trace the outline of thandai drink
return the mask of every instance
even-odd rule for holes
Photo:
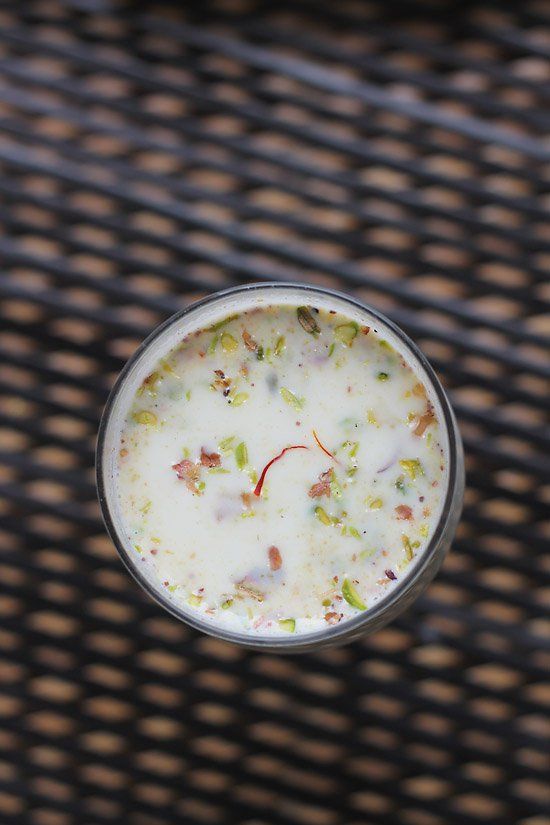
[[[422,556],[439,521],[447,487],[447,446],[432,391],[381,331],[331,309],[272,303],[231,315],[182,337],[173,348],[161,353],[131,398],[121,427],[113,480],[123,538],[143,576],[184,614],[223,630],[258,637],[308,634],[348,622],[384,600],[409,575]]]

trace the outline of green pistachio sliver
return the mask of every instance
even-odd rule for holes
[[[387,350],[393,352],[393,350],[390,344],[385,339],[381,339],[379,342],[379,346],[382,348]]]
[[[245,442],[241,442],[235,449],[235,459],[238,469],[243,470],[247,466],[248,462],[248,453],[247,448]]]
[[[346,346],[351,347],[356,336],[357,336],[359,328],[358,324],[354,322],[350,322],[337,326],[334,330],[334,336],[336,340]]]
[[[191,397],[191,391],[190,389],[185,393],[185,397],[187,401],[190,401]]]
[[[220,467],[216,467],[214,468],[209,468],[208,471],[209,474],[229,474],[229,470]]]
[[[348,469],[346,474],[348,479],[351,479],[356,475],[358,468],[357,466],[353,466],[349,468]]]
[[[403,476],[399,476],[396,480],[395,482],[395,486],[397,490],[398,490],[404,494],[406,493],[406,487],[404,482],[404,478]]]
[[[202,601],[202,597],[195,594],[191,594],[188,598],[188,603],[193,606],[198,606],[200,605]]]
[[[138,544],[135,544],[133,545],[136,552],[141,554],[143,552],[143,548]]]
[[[172,593],[175,592],[178,586],[179,585],[176,584],[168,586],[168,591]]]
[[[234,600],[231,598],[226,599],[221,605],[221,610],[225,610],[229,609],[232,605]]]
[[[380,381],[384,381],[388,380],[390,376],[387,372],[380,371],[377,375],[377,379]]]
[[[238,348],[238,343],[236,339],[228,332],[224,332],[221,337],[221,344],[222,348],[226,353],[233,352]]]
[[[258,477],[257,473],[255,469],[252,469],[249,473],[249,477],[251,484],[255,486],[256,485],[258,481]],[[265,493],[265,492],[267,488],[265,484],[264,486],[263,491],[263,495],[264,501],[267,497]]]
[[[224,439],[219,443],[219,447],[222,452],[230,452],[233,448],[233,443],[236,437],[232,436]]]
[[[256,513],[255,511],[247,511],[242,513],[241,514],[240,518],[245,519],[255,517]]]
[[[355,587],[349,579],[345,579],[342,586],[342,594],[345,600],[353,607],[359,610],[367,610],[366,606]]]
[[[139,424],[149,426],[155,426],[158,422],[157,416],[153,413],[145,410],[141,410],[133,415],[134,421]]]
[[[140,512],[145,515],[148,513],[152,505],[152,504],[151,500],[149,500],[140,508]]]
[[[180,377],[176,372],[168,359],[161,359],[159,363],[162,368],[165,372],[174,376],[178,379]]]
[[[406,557],[408,561],[412,560],[414,556],[414,552],[409,537],[403,533],[402,537],[402,541],[405,552]]]
[[[330,598],[326,598],[322,600],[322,606],[327,607],[331,605],[332,603],[332,602]]]
[[[367,549],[363,551],[359,554],[359,559],[364,560],[370,558],[376,554],[376,548],[370,548],[372,549]]]
[[[282,354],[282,353],[286,348],[286,341],[284,336],[280,336],[277,340],[274,350],[274,355],[278,356]]]
[[[197,490],[201,493],[205,490],[206,486],[206,484],[203,480],[196,485],[197,486]]]
[[[215,335],[214,335],[207,350],[208,354],[214,354],[217,347],[217,345],[219,341],[219,335],[217,334]]]
[[[359,442],[357,441],[355,442],[350,442],[351,448],[348,454],[350,458],[352,458],[356,456],[358,451],[359,446]]]
[[[285,402],[291,406],[297,411],[301,411],[304,405],[305,399],[303,398],[299,398],[286,388],[282,387],[280,391],[281,396]]]
[[[295,633],[296,621],[292,617],[287,619],[282,619],[278,621],[279,626],[281,629],[291,633]]]
[[[238,407],[244,404],[248,400],[249,396],[246,392],[242,392],[237,394],[231,399],[231,403],[233,407]]]
[[[238,317],[237,313],[227,317],[209,327],[208,330],[213,332],[217,331],[229,323],[233,320]]]
[[[314,512],[319,521],[325,525],[329,526],[333,523],[331,518],[326,512],[322,506],[316,506]]]
[[[382,499],[378,498],[371,501],[370,501],[369,505],[369,509],[374,510],[378,510],[379,508],[380,510],[383,505],[383,503]]]
[[[424,538],[427,538],[429,534],[429,529],[428,525],[425,523],[420,525],[419,530],[420,535]]]
[[[258,361],[263,361],[265,356],[263,346],[259,345],[256,352],[256,357]]]
[[[399,463],[401,467],[409,477],[413,480],[418,476],[424,475],[424,471],[421,462],[417,459],[406,459],[404,460],[400,460]]]
[[[348,526],[348,535],[350,535],[358,539],[362,538],[359,532],[356,528],[352,526]]]
[[[342,488],[336,477],[333,472],[333,477],[330,483],[330,487],[331,493],[334,497],[338,499],[342,497]]]
[[[329,359],[333,355],[335,348],[335,343],[334,342],[330,345],[329,349],[328,354]]]
[[[320,333],[320,329],[313,315],[308,307],[302,306],[297,308],[297,313],[298,321],[305,331],[311,334],[317,335]]]

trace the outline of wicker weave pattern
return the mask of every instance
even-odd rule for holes
[[[0,817],[1,825],[166,825],[171,823],[333,825],[543,825],[548,804],[545,718],[548,626],[543,617],[549,471],[545,461],[549,363],[548,221],[550,10],[545,3],[317,2],[118,3],[111,0],[29,0],[0,3],[0,490]],[[306,280],[351,291],[390,315],[420,343],[447,385],[460,420],[469,463],[465,514],[453,551],[426,596],[395,624],[363,643],[312,656],[286,659],[248,653],[193,634],[146,599],[126,576],[100,523],[93,483],[93,448],[99,413],[115,374],[143,335],[179,307],[215,289],[250,280]]]

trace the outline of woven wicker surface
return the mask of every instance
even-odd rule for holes
[[[165,825],[175,822],[322,825],[463,825],[548,823],[547,626],[544,614],[549,481],[544,411],[548,400],[549,225],[544,177],[549,168],[550,10],[548,3],[311,2],[117,3],[106,0],[0,2],[0,495],[0,822],[4,825]],[[369,640],[316,655],[285,658],[255,654],[199,636],[161,612],[126,575],[100,522],[93,481],[93,450],[99,414],[116,373],[144,334],[178,308],[215,289],[249,280],[300,279],[348,290],[386,312],[420,343],[445,382],[458,413],[467,451],[468,487],[464,516],[455,545],[435,583],[409,613]]]

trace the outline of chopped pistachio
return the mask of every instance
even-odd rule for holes
[[[153,413],[149,411],[143,410],[138,412],[133,415],[134,421],[139,424],[143,425],[152,426],[156,425],[158,422],[157,416]]]
[[[283,619],[279,620],[278,624],[281,629],[291,633],[295,632],[296,623],[294,618],[290,618],[288,619]]]
[[[233,443],[235,439],[235,435],[224,439],[219,443],[219,447],[222,452],[231,452]]]
[[[427,446],[430,446],[432,441],[433,434],[430,432],[429,432],[426,437],[426,440]]]
[[[229,323],[233,320],[238,317],[237,313],[227,317],[209,327],[209,331],[213,331],[213,332],[217,331]]]
[[[195,594],[191,594],[188,598],[188,603],[193,606],[198,606],[200,605],[202,601],[202,597]]]
[[[329,359],[333,355],[335,348],[335,343],[334,342],[330,345],[329,349],[328,354]]]
[[[157,394],[157,388],[156,386],[161,376],[158,371],[154,371],[145,378],[135,395],[140,396],[146,391],[152,396],[155,397]]]
[[[152,504],[151,500],[149,500],[140,508],[140,512],[144,514],[144,515],[148,513],[150,509]]]
[[[381,339],[380,341],[379,339],[379,346],[384,349],[391,351],[393,351],[391,346],[385,339]]]
[[[237,466],[241,471],[247,466],[248,462],[248,453],[246,445],[243,441],[235,448],[235,458]]]
[[[180,378],[177,374],[168,359],[161,359],[159,363],[163,370],[169,374],[173,375],[177,378]]]
[[[284,336],[280,336],[277,340],[274,351],[274,355],[279,356],[286,348],[286,341]]]
[[[233,600],[234,599],[230,598],[226,600],[221,604],[221,610],[225,610],[229,609],[232,605],[233,604]]]
[[[331,599],[329,598],[324,598],[322,602],[322,606],[327,607],[331,605],[332,603]]]
[[[196,486],[197,486],[197,490],[202,493],[205,489],[206,485],[204,481],[200,481]]]
[[[330,482],[330,487],[331,493],[334,497],[338,499],[342,497],[342,488],[336,477],[334,473]]]
[[[303,398],[299,398],[286,388],[282,387],[280,390],[280,394],[284,401],[298,411],[301,411],[303,407],[305,399]]]
[[[258,361],[263,361],[264,359],[264,350],[263,346],[258,346],[256,353],[256,357]]]
[[[417,459],[407,459],[403,460],[400,460],[399,463],[401,467],[405,472],[412,480],[416,479],[417,475],[424,475],[424,471],[421,462]]]
[[[382,509],[380,508],[383,506],[383,502],[381,498],[377,498],[372,500],[368,503],[369,509],[374,510]]]
[[[190,454],[190,452],[189,448],[185,447],[183,447],[181,453],[182,451],[182,457],[185,458],[189,458]]]
[[[403,534],[402,537],[402,541],[405,552],[406,557],[409,561],[413,559],[414,555],[413,548],[410,541],[409,537]]]
[[[219,340],[219,335],[217,334],[215,335],[214,335],[207,350],[208,354],[214,354]]]
[[[172,593],[175,592],[178,586],[178,585],[175,584],[173,585],[168,586],[168,591]]]
[[[354,340],[358,333],[359,328],[357,323],[353,322],[349,322],[336,327],[334,331],[334,336],[336,340],[348,347],[352,346]]]
[[[355,442],[349,442],[351,447],[347,455],[351,458],[355,457],[357,454],[359,446],[359,442],[357,441]]]
[[[380,371],[377,375],[378,380],[381,381],[385,381],[389,379],[389,374],[386,372]]]
[[[160,545],[161,543],[161,539],[156,536],[152,536],[151,538],[151,542],[155,544]]]
[[[249,473],[249,478],[252,485],[256,485],[258,481],[258,477],[257,473],[255,469],[252,469]],[[263,493],[263,498],[266,499],[266,492],[267,488],[264,484]]]
[[[231,400],[232,406],[237,407],[242,405],[248,400],[249,396],[247,393],[242,392],[235,395]]]
[[[134,548],[136,552],[140,553],[144,552],[143,551],[142,547],[138,544],[134,544]]]
[[[230,471],[221,467],[214,467],[208,469],[208,473],[211,474],[228,474],[229,472]]]
[[[242,515],[240,516],[242,519],[246,519],[254,517],[256,515],[255,511],[246,511],[240,514]]]
[[[367,549],[363,551],[359,554],[359,559],[364,560],[370,558],[375,555],[376,551],[376,548],[370,548],[372,549]]]
[[[367,423],[371,425],[378,426],[379,426],[379,423],[374,413],[370,408],[367,412]]]
[[[316,321],[308,307],[301,306],[297,308],[297,313],[298,321],[306,332],[316,335],[320,333],[320,329]]]
[[[360,540],[361,536],[359,532],[355,527],[349,525],[348,530],[348,534]]]
[[[189,388],[185,394],[186,400],[189,401],[190,401],[191,397],[191,391]]]
[[[349,579],[345,579],[342,586],[342,594],[345,600],[353,607],[359,610],[366,610],[366,606],[355,587]]]
[[[349,481],[350,480],[356,475],[358,468],[357,466],[352,466],[347,469],[346,474],[346,475]]]
[[[238,348],[238,343],[236,339],[228,332],[224,332],[221,337],[221,344],[222,348],[226,353],[233,352]]]
[[[316,506],[314,512],[318,519],[325,525],[329,526],[333,523],[331,518],[321,506]]]
[[[420,535],[424,538],[427,538],[429,534],[429,529],[428,525],[425,523],[420,525],[419,530]]]
[[[403,493],[406,493],[406,487],[404,482],[404,478],[403,476],[399,476],[395,481],[395,485],[396,489]]]

